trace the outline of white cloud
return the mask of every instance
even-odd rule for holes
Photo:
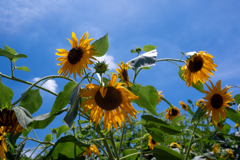
[[[97,57],[98,62],[99,61],[101,61],[105,60],[108,65],[108,68],[111,70],[117,68],[117,66],[115,62],[114,61],[114,57],[106,54],[105,55],[101,57]]]
[[[37,149],[32,155],[33,150],[30,151],[24,154],[28,157],[30,157],[31,153],[32,154],[31,158],[35,158],[41,151],[41,149]],[[31,148],[26,149],[25,147],[24,152],[28,150],[29,149]]]
[[[55,80],[49,79],[51,80],[49,80],[43,84],[43,87],[52,91],[56,93],[56,89],[58,86]],[[39,80],[41,78],[37,77],[32,80],[35,82]]]

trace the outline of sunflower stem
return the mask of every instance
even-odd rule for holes
[[[121,135],[120,142],[118,150],[118,155],[120,155],[121,151],[122,143],[124,134],[125,124],[122,129],[122,134]]]
[[[86,69],[84,68],[83,69],[86,76],[87,74]],[[87,75],[87,79],[90,84],[91,82],[88,77]]]
[[[166,98],[161,97],[161,99],[165,101],[171,108],[172,109],[174,109],[174,107],[170,102],[165,99]]]
[[[117,160],[119,160],[119,155],[117,151],[117,150],[114,139],[112,130],[111,129],[110,134],[112,145],[114,149],[114,150]]]

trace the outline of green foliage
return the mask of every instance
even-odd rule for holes
[[[108,36],[108,32],[106,35],[97,40],[90,45],[94,46],[94,49],[97,51],[95,52],[99,54],[98,55],[94,55],[94,56],[99,57],[104,56],[107,51],[109,47]]]
[[[240,113],[233,109],[228,107],[224,107],[224,108],[226,111],[228,115],[228,118],[234,122],[238,124],[240,124]]]
[[[19,123],[24,129],[28,129],[28,125],[32,122],[32,116],[30,112],[24,108],[19,106],[15,106],[13,109],[15,113]]]
[[[169,159],[174,160],[182,160],[185,158],[182,155],[177,152],[172,150],[172,149],[169,148],[164,146],[155,146],[153,150],[153,154],[155,158],[156,156],[156,159],[167,159],[171,160]]]
[[[18,58],[26,58],[28,57],[24,54],[13,54],[6,50],[2,50],[0,47],[0,56],[2,56],[6,57],[11,61],[15,62]]]
[[[69,129],[66,125],[62,125],[58,130],[57,132],[56,139],[58,139],[62,133],[63,133],[69,130]]]
[[[235,102],[238,104],[240,104],[240,94],[236,94],[234,97]]]
[[[204,116],[202,115],[204,115],[206,111],[203,110],[206,108],[199,107],[195,113],[194,114],[192,118],[191,123],[192,123],[196,121],[202,117]]]
[[[147,70],[151,69],[151,67],[144,67],[141,69]]]
[[[144,45],[142,50],[146,52],[148,52],[157,48],[157,46],[151,45]]]
[[[47,134],[45,137],[45,142],[52,142],[53,139],[52,134]],[[48,146],[50,144],[45,144],[45,146]]]
[[[125,156],[135,153],[137,153],[137,150],[135,149],[125,149],[123,152],[123,156]],[[134,160],[139,156],[137,155],[134,155],[130,156],[126,158],[122,159],[125,160]]]
[[[0,81],[0,96],[1,94],[0,99],[0,109],[5,106],[5,105],[10,106],[13,95],[13,93],[12,89],[11,89],[4,85],[1,81],[1,78]]]
[[[30,71],[26,66],[22,66],[20,67],[15,67],[16,69],[25,71],[30,72]]]

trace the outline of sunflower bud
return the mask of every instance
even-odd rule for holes
[[[141,52],[141,48],[140,47],[136,47],[135,51],[139,54]]]
[[[96,62],[94,68],[96,71],[96,73],[105,73],[108,69],[108,64],[106,64],[106,61],[99,62],[98,60],[97,64]]]

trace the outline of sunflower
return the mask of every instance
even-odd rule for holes
[[[205,83],[205,79],[207,82],[210,77],[209,74],[213,76],[214,76],[212,72],[212,71],[216,71],[215,67],[217,67],[217,65],[213,63],[212,57],[213,58],[215,58],[211,55],[209,54],[205,54],[208,52],[203,51],[199,51],[199,52],[195,54],[190,58],[188,58],[185,62],[185,64],[182,68],[182,70],[184,70],[183,76],[186,81],[187,87],[192,86],[192,83],[198,85],[198,81]]]
[[[204,100],[202,99],[200,99],[195,103],[197,107],[201,107],[206,105]]]
[[[222,119],[222,120],[226,118],[227,114],[227,113],[224,108],[229,106],[228,102],[235,101],[233,100],[235,99],[231,98],[231,92],[227,93],[227,90],[231,87],[224,88],[226,89],[221,90],[221,80],[219,80],[216,84],[216,86],[215,87],[211,81],[210,82],[213,88],[211,88],[206,84],[207,88],[208,86],[209,91],[202,91],[206,94],[208,94],[203,99],[207,100],[206,103],[206,107],[204,106],[202,107],[205,107],[204,111],[208,110],[208,112],[207,116],[209,116],[212,111],[212,120],[216,122],[217,124],[220,120],[220,115]]]
[[[220,158],[225,159],[227,159],[229,157],[230,158],[234,158],[233,152],[232,149],[228,149],[230,150],[227,150],[224,156],[222,155],[221,154]]]
[[[164,99],[164,95],[160,93],[164,92],[162,91],[158,91],[158,105],[161,101],[163,97]]]
[[[219,130],[222,131],[222,127],[223,127],[221,123],[219,122],[213,121],[211,118],[211,123],[218,127]]]
[[[57,58],[57,61],[62,61],[56,65],[64,65],[59,69],[58,73],[64,77],[65,77],[68,75],[69,78],[72,72],[76,81],[76,72],[81,78],[83,73],[83,68],[90,70],[87,65],[89,64],[93,64],[93,61],[90,60],[90,58],[96,60],[93,56],[97,54],[97,53],[93,52],[96,50],[92,49],[95,47],[89,44],[93,39],[94,38],[88,39],[88,32],[84,33],[79,42],[74,32],[72,32],[72,40],[68,39],[71,45],[72,45],[72,49],[69,51],[65,49],[57,49],[58,52],[56,53],[55,54],[62,57]],[[86,34],[86,38],[85,36]]]
[[[14,111],[15,110],[4,108],[6,109],[0,110],[0,126],[3,126],[4,128],[3,132],[8,132],[15,135],[19,132],[22,132],[23,130],[23,129],[19,123]]]
[[[180,110],[176,107],[170,109],[166,109],[166,113],[167,112],[165,116],[166,119],[172,121],[176,116],[180,116],[181,115]]]
[[[4,129],[2,125],[0,128],[0,159],[2,160],[6,160],[6,157],[5,152],[7,152],[7,147],[5,141],[4,134],[5,136],[6,132],[4,132]]]
[[[81,156],[84,156],[86,153],[89,158],[91,154],[92,151],[95,155],[96,154],[99,156],[100,155],[98,150],[96,146],[94,145],[96,144],[92,144],[92,146],[87,147],[86,150]]]
[[[115,83],[117,79],[117,75],[113,74],[109,83],[109,87],[101,87],[95,84],[90,84],[86,85],[86,89],[81,89],[79,97],[89,97],[91,98],[84,100],[80,106],[81,107],[85,106],[82,114],[86,113],[87,111],[91,109],[90,118],[90,122],[95,122],[95,126],[97,126],[103,116],[103,121],[105,131],[108,126],[108,130],[110,130],[112,124],[117,131],[117,121],[121,129],[122,123],[126,124],[126,118],[128,119],[130,123],[131,123],[129,118],[127,114],[128,112],[132,117],[136,118],[136,114],[137,112],[133,107],[131,104],[131,99],[139,99],[139,97],[133,94],[125,88],[121,86],[123,83]]]
[[[170,144],[170,148],[179,148],[180,150],[181,147],[178,143],[174,142]]]
[[[149,133],[148,136],[149,134],[148,145],[150,148],[151,149],[153,150],[155,148],[153,147],[159,144],[159,143],[154,140],[153,139],[151,135]]]
[[[216,155],[219,150],[220,145],[218,144],[217,144],[213,146],[212,151],[215,155],[216,157]]]
[[[182,101],[179,102],[182,108],[186,111],[187,111],[188,107],[188,105]]]
[[[130,78],[128,76],[128,70],[127,72],[129,63],[127,62],[125,65],[124,62],[121,62],[121,67],[118,63],[117,65],[121,68],[120,69],[116,69],[116,70],[119,74],[118,75],[123,82],[125,82],[125,83],[129,88],[131,85],[131,84],[129,80]]]

